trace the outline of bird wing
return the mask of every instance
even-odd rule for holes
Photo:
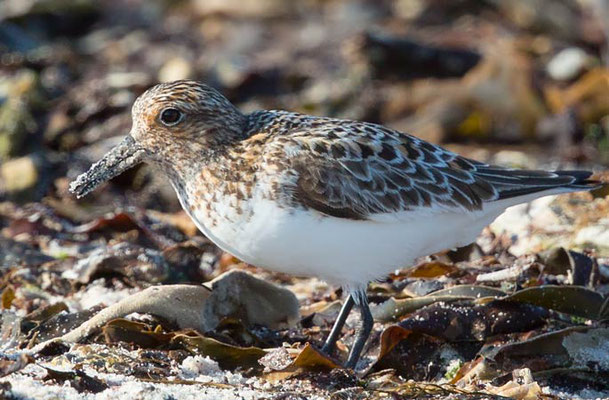
[[[282,153],[283,162],[294,174],[291,191],[296,202],[330,216],[353,219],[367,219],[371,215],[392,213],[420,208],[448,208],[472,211],[482,209],[483,203],[563,187],[568,191],[592,189],[594,182],[585,180],[592,174],[586,171],[561,171],[555,172],[511,169],[490,165],[460,156],[441,147],[412,136],[377,125],[361,122],[323,119],[322,122],[275,137],[270,147]]]

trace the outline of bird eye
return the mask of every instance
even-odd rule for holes
[[[183,116],[183,115],[179,110],[172,108],[167,108],[162,111],[160,115],[160,120],[163,124],[167,126],[171,126],[175,125],[180,122]]]

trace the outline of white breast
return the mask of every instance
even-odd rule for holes
[[[282,208],[275,201],[255,197],[247,207],[252,213],[233,214],[230,207],[221,210],[222,217],[216,217],[214,225],[203,207],[188,212],[200,230],[219,247],[250,264],[276,271],[302,276],[316,276],[331,283],[351,288],[360,288],[372,280],[381,278],[394,270],[410,266],[415,259],[441,250],[467,244],[473,241],[482,229],[501,213],[506,205],[495,202],[495,206],[475,213],[469,213],[459,210],[452,211],[424,209],[391,215],[380,215],[372,221],[359,221],[325,216],[315,211]],[[228,205],[231,199],[216,199]]]

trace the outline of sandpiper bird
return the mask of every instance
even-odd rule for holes
[[[154,86],[137,98],[132,110],[133,126],[125,139],[71,184],[70,189],[79,197],[86,195],[100,184],[144,160],[156,165],[167,175],[184,209],[203,233],[221,248],[250,264],[300,276],[315,276],[344,288],[348,296],[322,350],[331,354],[347,317],[354,304],[360,309],[362,324],[345,365],[354,368],[374,324],[364,291],[370,281],[382,278],[392,271],[410,265],[416,258],[472,242],[483,228],[510,206],[548,195],[592,189],[599,183],[588,179],[591,173],[586,171],[544,171],[509,169],[468,159],[410,135],[370,123],[318,117],[283,111],[259,111],[244,115],[215,89],[195,81],[178,81]]]

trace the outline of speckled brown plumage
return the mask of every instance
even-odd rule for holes
[[[218,196],[230,196],[239,215],[251,212],[244,204],[257,188],[262,194],[286,207],[296,207],[315,210],[323,215],[360,220],[372,215],[412,210],[421,207],[440,207],[459,208],[470,211],[480,209],[483,203],[557,187],[585,187],[589,173],[515,170],[489,165],[463,157],[410,135],[369,123],[311,116],[283,111],[259,111],[245,116],[216,90],[195,81],[178,81],[155,86],[138,98],[133,108],[134,137],[149,159],[167,173],[179,193],[191,201],[185,203],[205,202],[205,207],[212,216]],[[163,126],[158,120],[160,111],[170,105],[185,114],[184,121],[173,127]]]
[[[203,203],[211,219],[217,211],[215,203],[222,197],[232,199],[237,215],[251,214],[244,202],[251,197],[255,188],[264,196],[277,201],[283,206],[311,209],[325,215],[360,220],[372,215],[412,210],[421,207],[440,207],[459,208],[470,211],[480,209],[483,203],[562,186],[584,185],[588,174],[578,173],[516,170],[493,166],[468,159],[412,136],[374,124],[304,115],[282,111],[259,111],[245,116],[218,92],[203,84],[191,81],[178,81],[153,87],[138,98],[133,108],[134,138],[145,150],[149,158],[167,173],[177,190],[188,200],[187,204]],[[160,111],[169,104],[185,114],[184,120],[174,127],[163,126],[158,120]],[[197,185],[186,184],[194,179]]]

